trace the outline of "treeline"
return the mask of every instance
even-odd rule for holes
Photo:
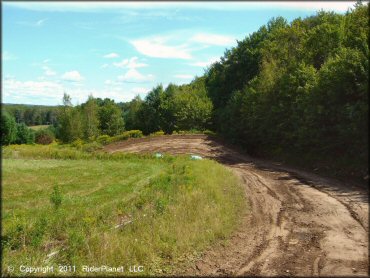
[[[29,105],[20,104],[2,104],[2,111],[6,112],[14,117],[17,124],[24,123],[28,126],[41,125],[54,125],[57,121],[57,113],[58,107],[56,106]]]
[[[319,167],[324,166],[335,171],[358,176],[367,175],[368,133],[368,111],[369,5],[358,4],[344,15],[321,11],[314,16],[296,19],[289,23],[282,17],[274,18],[255,32],[237,43],[236,47],[226,51],[220,61],[209,67],[203,76],[195,78],[190,84],[179,86],[171,84],[165,89],[161,84],[152,89],[143,101],[139,96],[127,103],[116,103],[112,100],[89,97],[86,103],[73,107],[69,96],[65,94],[62,106],[55,111],[56,118],[48,118],[56,137],[67,143],[78,139],[89,140],[102,135],[115,136],[120,134],[125,130],[140,130],[146,135],[160,130],[168,134],[182,130],[194,129],[199,130],[211,129],[231,142],[243,147],[249,153],[285,159]],[[11,112],[17,123],[21,121],[15,113]]]
[[[133,130],[138,129],[142,131],[146,134],[161,130],[168,134],[172,134],[174,131],[189,130],[193,129],[203,131],[211,126],[211,117],[213,106],[211,101],[207,94],[204,81],[204,78],[197,78],[189,84],[180,86],[169,84],[167,88],[163,89],[162,84],[156,87],[148,93],[143,101],[137,96],[133,101],[123,104],[124,116],[127,130]]]
[[[107,98],[103,100],[92,96],[84,103],[78,106],[73,107],[69,96],[65,95],[63,101],[63,105],[60,109],[58,116],[58,121],[56,127],[56,136],[63,142],[71,142],[78,139],[91,140],[101,135],[117,136],[126,130],[140,130],[146,135],[154,132],[161,131],[167,134],[171,134],[175,131],[188,130],[192,129],[201,130],[205,130],[210,124],[212,109],[212,104],[206,93],[204,79],[198,78],[188,85],[178,86],[171,83],[165,90],[161,84],[152,89],[143,100],[138,96],[128,103],[117,103]]]
[[[55,135],[54,130],[52,125],[47,128],[35,130],[31,128],[27,127],[25,123],[17,123],[14,117],[6,111],[2,111],[1,118],[1,124],[0,128],[1,134],[1,145],[18,144],[31,144],[35,143],[44,144],[49,144],[55,139]]]
[[[368,170],[368,87],[369,67],[368,63],[369,53],[368,41],[369,35],[369,5],[356,4],[356,8],[343,15],[321,11],[315,15],[304,19],[298,18],[289,23],[283,18],[279,17],[271,20],[257,31],[238,43],[236,47],[226,51],[220,62],[213,64],[205,75],[206,89],[214,105],[213,116],[213,128],[230,140],[242,146],[251,153],[293,158],[297,161],[304,161],[320,165],[321,162],[330,168],[333,163],[339,172],[365,176]]]

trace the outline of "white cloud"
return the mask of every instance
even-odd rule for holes
[[[123,75],[118,76],[117,79],[120,81],[136,83],[142,83],[149,82],[154,80],[154,76],[152,74],[144,75],[139,72],[134,68],[133,68],[131,69],[130,69]]]
[[[149,92],[150,90],[149,88],[137,87],[134,88],[130,91],[136,94],[144,94]]]
[[[184,44],[176,45],[169,45],[168,42],[171,39],[168,37],[157,36],[153,37],[140,39],[129,41],[135,47],[137,51],[144,55],[151,57],[160,58],[170,58],[187,59],[191,59],[192,57],[189,48],[188,50],[188,45]]]
[[[112,64],[116,67],[123,68],[133,69],[140,68],[148,66],[148,65],[144,63],[136,62],[138,61],[138,57],[133,57],[129,59],[125,59],[120,62],[116,63],[114,63]]]
[[[110,66],[107,64],[104,64],[100,67],[102,68],[106,68]]]
[[[206,10],[229,11],[252,10],[282,9],[310,10],[314,11],[322,9],[335,11],[344,12],[355,4],[355,1],[309,1],[305,2],[301,1],[292,1],[276,2],[272,1],[266,2],[259,1],[249,2],[250,1],[242,2],[233,1],[227,2],[219,2],[215,4],[215,2],[131,2],[94,2],[87,5],[83,2],[34,2],[30,3],[24,2],[5,2],[3,6],[11,6],[30,10],[41,11],[64,12],[104,12],[108,10],[117,13],[127,12],[128,9],[137,10],[150,10],[185,9]]]
[[[15,23],[22,25],[34,27],[40,27],[44,25],[44,23],[48,20],[46,17],[45,19],[41,19],[34,22],[24,21],[20,21]]]
[[[47,18],[39,20],[34,24],[37,26],[42,26],[47,19]]]
[[[200,61],[191,63],[188,65],[199,67],[207,67],[218,61],[219,61],[220,58],[218,57],[213,57],[211,58],[206,61]]]
[[[3,53],[2,51],[2,61],[8,61],[17,59],[19,57],[17,57],[13,54],[9,53],[8,51],[4,51]]]
[[[235,44],[235,38],[228,36],[213,34],[199,33],[201,34],[197,34],[190,38],[190,41],[201,43],[209,45],[228,46],[233,44],[234,42]]]
[[[62,85],[56,82],[46,81],[25,81],[25,82],[17,80],[13,78],[12,79],[8,79],[4,81],[3,88],[4,92],[9,96],[18,96],[18,98],[36,98],[34,99],[41,98],[53,98],[62,96],[63,92],[63,88]]]
[[[195,76],[188,74],[178,74],[173,76],[176,78],[183,79],[191,79]]]
[[[84,79],[78,71],[70,71],[68,72],[67,72],[62,75],[62,79],[66,81],[79,82],[83,80]]]
[[[204,33],[198,33],[194,34],[194,32],[190,30],[176,30],[178,31],[163,35],[158,35],[131,40],[130,43],[135,47],[137,51],[146,56],[158,58],[173,58],[189,60],[187,59],[193,59],[192,52],[197,51],[212,46],[231,46],[236,43],[235,37],[216,34]]]
[[[115,53],[110,53],[103,56],[105,58],[118,58],[119,56],[119,54]]]
[[[52,76],[56,75],[56,72],[53,70],[48,66],[43,66],[42,69],[44,70],[44,74],[47,76]]]
[[[121,83],[117,83],[117,86],[110,86],[104,89],[99,90],[82,87],[71,87],[59,82],[53,81],[21,81],[17,80],[12,76],[6,76],[3,83],[3,101],[6,103],[42,104],[51,105],[61,104],[64,91],[71,96],[73,104],[86,102],[85,101],[91,93],[94,97],[107,98],[111,98],[118,102],[121,101],[129,101],[139,94],[142,98],[151,89],[142,87],[124,88]]]

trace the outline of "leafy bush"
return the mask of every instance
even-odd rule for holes
[[[164,131],[160,130],[161,131],[157,131],[155,132],[150,134],[150,136],[163,136],[165,134]]]
[[[203,132],[206,136],[207,135],[215,136],[216,134],[216,133],[210,130],[206,130]]]
[[[111,137],[108,135],[102,135],[97,137],[97,142],[103,145],[104,145],[108,144],[112,142],[112,137]]]
[[[88,143],[83,145],[81,149],[82,151],[87,152],[93,152],[102,148],[102,145],[95,141],[94,142]]]
[[[7,145],[12,143],[16,140],[17,130],[16,123],[14,117],[7,113],[2,113],[1,118],[1,144],[3,145]]]
[[[139,130],[129,130],[131,131],[126,131],[119,135],[112,137],[111,138],[111,142],[114,142],[126,140],[130,138],[139,138],[143,137],[143,133]]]
[[[17,124],[17,129],[16,138],[14,142],[14,143],[19,144],[30,144],[34,143],[35,139],[35,134],[33,130],[29,128],[23,123],[19,124]]]
[[[36,132],[35,137],[35,141],[37,144],[41,144],[46,145],[51,144],[55,138],[54,134],[48,129],[41,129],[37,131]]]
[[[128,134],[130,138],[139,138],[143,137],[143,135],[142,131],[138,130],[130,130],[123,133],[127,133]]]
[[[72,148],[73,147],[75,147],[80,149],[84,145],[84,141],[80,139],[78,139],[74,141],[71,143]]]
[[[53,204],[55,209],[58,209],[60,206],[62,202],[62,195],[58,186],[54,186],[53,191],[50,197],[50,200],[52,204]]]
[[[173,134],[177,134],[181,135],[188,134],[202,134],[205,132],[201,131],[200,131],[196,129],[193,129],[189,130],[182,130],[174,131]]]

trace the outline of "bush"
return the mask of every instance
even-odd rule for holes
[[[36,132],[35,137],[35,141],[37,144],[41,144],[46,145],[51,144],[55,138],[55,137],[51,130],[47,129],[41,129],[37,131]]]
[[[16,123],[14,117],[7,113],[2,113],[1,118],[1,126],[0,124],[1,130],[1,144],[4,145],[8,145],[12,143],[16,140],[17,132],[17,128]]]
[[[210,130],[205,130],[203,133],[206,135],[216,136],[216,133]]]
[[[124,132],[128,134],[130,138],[139,138],[143,137],[143,135],[142,131],[138,130],[131,130]]]
[[[113,138],[108,135],[102,135],[97,137],[97,142],[103,145],[105,145],[110,143],[114,140],[111,139]]]
[[[139,130],[129,130],[131,131],[126,131],[119,135],[115,136],[111,138],[111,142],[114,142],[126,140],[130,138],[139,138],[143,137],[143,133]]]
[[[34,143],[35,139],[35,135],[33,130],[29,128],[23,123],[19,124],[17,124],[17,128],[16,139],[14,143],[19,144],[30,144]]]
[[[60,191],[58,186],[54,186],[53,191],[51,194],[50,198],[50,202],[54,205],[54,208],[57,209],[59,208],[62,202],[62,195]]]
[[[163,136],[165,134],[164,131],[160,130],[161,131],[157,131],[155,132],[150,134],[150,136]]]
[[[74,141],[71,143],[72,148],[73,147],[75,147],[81,149],[84,144],[84,141],[80,139],[78,139]]]
[[[102,145],[95,141],[94,142],[88,143],[83,145],[81,149],[83,150],[81,151],[88,152],[93,152],[102,148]]]

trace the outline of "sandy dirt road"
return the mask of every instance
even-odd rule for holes
[[[290,276],[369,276],[368,226],[368,216],[369,210],[368,189],[356,185],[320,177],[314,174],[270,162],[249,157],[205,135],[176,135],[130,140],[109,145],[104,149],[109,152],[158,152],[176,154],[196,154],[216,160],[230,168],[239,176],[244,186],[246,198],[249,203],[249,209],[241,216],[242,223],[226,244],[222,244],[211,246],[195,264],[181,275],[208,275]]]

